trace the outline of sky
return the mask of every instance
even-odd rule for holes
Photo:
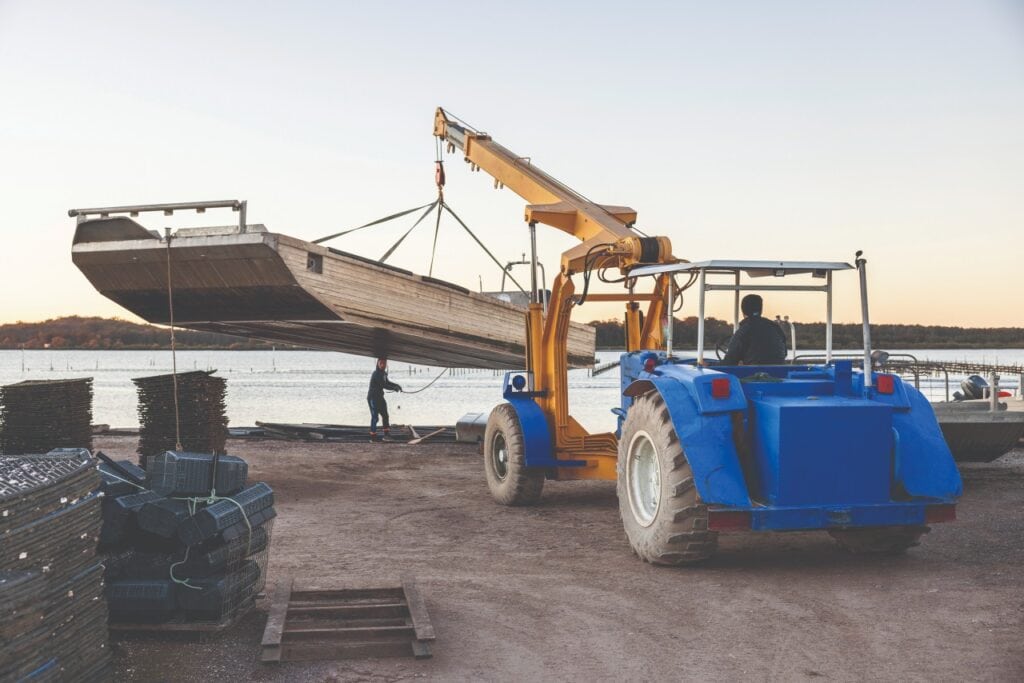
[[[873,322],[1024,327],[1024,0],[627,2],[187,2],[79,2],[0,0],[0,323],[68,315],[132,316],[97,293],[71,263],[72,207],[237,198],[248,200],[249,221],[299,238],[314,239],[434,199],[433,109],[441,105],[590,198],[635,208],[645,233],[669,236],[679,258],[851,260],[859,248],[867,257]],[[445,199],[503,262],[528,250],[523,200],[451,157]],[[474,288],[498,289],[502,274],[452,220],[442,223],[434,275]],[[338,248],[378,258],[412,222],[408,219],[331,242]],[[767,297],[766,312],[808,322],[824,319],[824,297],[802,293]],[[390,261],[419,273],[428,270],[433,227],[423,224]],[[541,259],[552,274],[574,238],[543,226],[537,233]],[[836,277],[836,320],[860,321],[856,277]],[[142,217],[147,227],[231,224],[234,214],[200,216]],[[591,304],[574,314],[580,321],[621,316],[618,305]],[[709,297],[710,315],[730,316],[728,295]],[[696,314],[695,297],[688,296],[682,315]]]

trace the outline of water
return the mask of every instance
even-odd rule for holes
[[[180,351],[177,355],[179,371],[215,369],[228,380],[227,411],[232,426],[248,426],[258,421],[354,424],[369,422],[365,396],[374,363],[373,359],[332,352],[306,351],[221,351]],[[1,350],[0,355],[0,385],[31,379],[94,377],[94,422],[120,427],[137,426],[136,390],[130,379],[171,372],[170,351]],[[500,401],[502,372],[463,369],[444,376],[420,394],[388,394],[391,417],[395,423],[452,424],[466,412],[487,412]],[[617,369],[592,378],[587,370],[574,370],[570,372],[570,412],[587,430],[602,431],[614,428],[614,417],[609,410],[619,404],[619,381]],[[989,349],[981,350],[910,350],[918,359],[971,361],[1008,364],[1024,364],[1024,349]],[[391,362],[390,377],[408,391],[425,386],[444,369]],[[944,383],[923,382],[922,390],[934,400],[944,399]],[[600,364],[618,359],[619,351],[598,352]],[[1006,378],[1008,385],[1016,386],[1017,378]]]

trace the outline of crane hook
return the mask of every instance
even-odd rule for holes
[[[443,165],[443,161],[439,160],[435,162],[435,182],[439,190],[440,190],[444,187],[446,178],[444,169]]]

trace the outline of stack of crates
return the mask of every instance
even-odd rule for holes
[[[224,622],[252,603],[264,586],[275,510],[273,490],[263,482],[247,485],[248,466],[244,460],[234,456],[168,451],[149,458],[145,471],[126,461],[100,467],[109,493],[105,504],[103,546],[107,554],[107,596],[112,622],[159,623],[170,621],[199,622]],[[134,492],[123,491],[126,479]]]
[[[224,452],[228,430],[225,404],[226,380],[206,370],[182,373],[138,378],[132,380],[137,387],[140,434],[138,449],[141,464],[146,467],[148,458],[176,448],[180,434],[181,448],[187,451],[206,453]],[[177,410],[175,406],[175,378],[177,382]]]

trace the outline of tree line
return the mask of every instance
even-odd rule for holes
[[[0,325],[0,349],[160,349],[169,347],[169,332],[167,328],[115,319],[71,316],[36,322],[19,322]],[[1024,348],[1024,328],[968,328],[949,326],[875,324],[870,327],[874,348],[904,349],[923,348]],[[269,349],[271,344],[244,338],[207,332],[176,330],[176,344],[183,349]],[[589,322],[596,330],[597,348],[620,349],[625,347],[624,327],[618,319]],[[799,349],[822,349],[825,345],[825,323],[795,323]],[[838,350],[860,349],[862,344],[862,327],[858,324],[833,324],[833,345]],[[697,344],[697,317],[674,320],[674,343],[677,348],[695,348]],[[705,344],[709,349],[732,334],[731,322],[708,317],[705,326]]]
[[[0,349],[74,349],[97,350],[126,349],[156,349],[169,348],[170,342],[169,329],[151,325],[138,324],[124,320],[93,317],[69,316],[37,322],[19,322],[0,325]],[[186,349],[270,349],[270,345],[263,342],[221,334],[186,330],[175,330],[176,346]]]
[[[986,348],[1024,348],[1024,328],[974,328],[896,324],[871,324],[872,347],[877,348],[902,349],[925,348],[929,349]],[[625,337],[623,323],[617,320],[603,320],[589,323],[597,330],[597,348],[614,349],[625,348]],[[826,324],[821,323],[795,323],[798,349],[821,349],[825,348]],[[863,340],[861,324],[833,324],[833,347],[838,350],[861,349]],[[698,333],[697,318],[692,316],[682,319],[674,319],[674,345],[678,348],[696,348]],[[732,334],[732,323],[714,318],[706,318],[705,323],[705,347],[711,348]],[[790,338],[789,326],[784,324],[785,335]]]

